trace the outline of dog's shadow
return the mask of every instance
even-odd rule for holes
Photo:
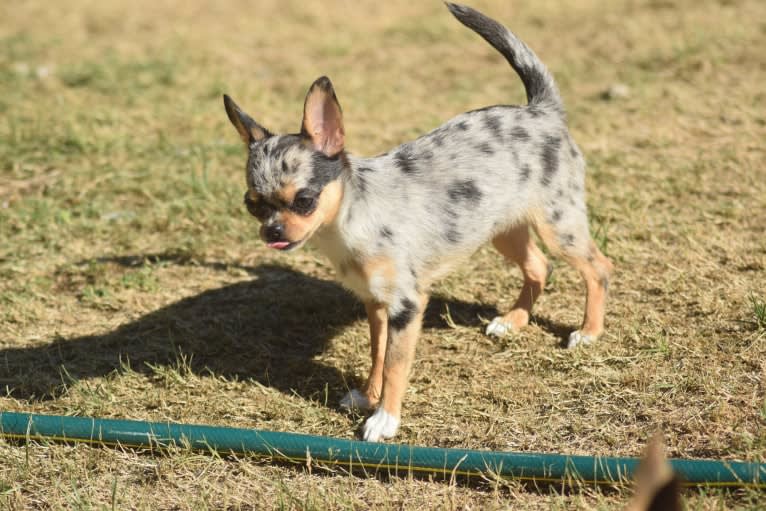
[[[177,301],[106,333],[72,338],[56,338],[45,344],[31,347],[13,347],[0,350],[0,362],[7,370],[0,383],[12,397],[23,399],[52,399],[61,395],[69,382],[108,375],[127,363],[134,372],[156,374],[158,366],[176,367],[181,359],[194,374],[213,374],[243,380],[252,379],[287,393],[295,393],[307,399],[320,398],[325,389],[329,389],[331,398],[338,398],[349,385],[360,383],[347,380],[341,368],[316,360],[328,347],[330,341],[346,327],[365,318],[363,307],[356,299],[336,283],[311,277],[282,266],[265,264],[255,267],[241,267],[255,279],[228,285]],[[434,296],[427,310],[424,322],[425,328],[447,328],[447,323],[441,316],[447,307],[453,319],[460,324],[480,326],[480,317],[492,317],[496,312],[495,307]],[[149,261],[161,261],[172,264],[188,264],[177,256],[159,254],[146,256],[128,256],[86,261],[82,264],[110,263],[133,267]],[[369,343],[365,327],[360,335],[359,349],[367,352]],[[210,268],[223,269],[232,266],[208,262]]]

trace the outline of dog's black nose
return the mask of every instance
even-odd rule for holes
[[[282,241],[284,232],[284,227],[280,224],[272,224],[266,228],[265,232],[266,242],[275,242]]]

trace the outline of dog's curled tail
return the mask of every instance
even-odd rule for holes
[[[528,46],[514,35],[511,31],[496,21],[469,7],[449,2],[445,2],[451,13],[464,25],[476,32],[505,57],[521,79],[526,89],[528,104],[533,105],[541,105],[546,104],[553,107],[563,113],[563,104],[554,80],[545,66]]]

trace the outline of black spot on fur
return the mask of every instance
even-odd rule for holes
[[[458,180],[460,181],[455,181],[448,187],[448,197],[454,202],[461,201],[465,201],[475,205],[481,200],[483,194],[478,188],[473,180]]]
[[[541,109],[536,106],[532,105],[534,106],[529,106],[526,110],[529,115],[534,118],[536,118],[541,116],[545,113]]]
[[[502,124],[499,117],[491,114],[490,112],[487,112],[484,118],[484,124],[486,129],[491,133],[494,138],[498,140],[502,140]]]
[[[457,227],[457,223],[458,213],[449,205],[445,205],[442,210],[445,217],[443,236],[449,242],[454,244],[459,243],[462,237],[460,232]]]
[[[432,140],[437,147],[443,147],[447,133],[444,128],[439,128],[432,132],[429,138]]]
[[[421,152],[419,159],[426,161],[424,162],[428,162],[433,158],[434,154],[432,151],[428,150]]]
[[[554,210],[551,216],[551,219],[552,223],[556,223],[560,221],[563,215],[563,214],[562,210],[558,209]]]
[[[363,194],[366,193],[367,187],[367,181],[366,174],[373,172],[372,168],[361,166],[354,169],[354,178],[353,182],[357,185],[357,189]]]
[[[385,226],[383,226],[380,230],[380,236],[384,238],[390,240],[393,238],[393,233],[389,227]]]
[[[462,238],[461,234],[457,229],[454,223],[448,223],[447,228],[444,235],[445,239],[451,243],[455,244],[459,243]]]
[[[406,145],[401,147],[394,157],[394,163],[398,166],[402,173],[410,175],[416,173],[417,169],[416,167],[417,159],[410,145]]]
[[[567,137],[567,141],[569,148],[570,152],[570,156],[575,159],[577,159],[580,155],[571,138]]]
[[[282,160],[282,173],[285,174],[289,173],[289,167],[286,160]]]
[[[312,156],[312,176],[309,180],[308,185],[315,190],[320,191],[329,183],[339,177],[343,170],[345,159],[342,152],[335,156],[329,157],[316,151]]]
[[[491,156],[495,154],[495,150],[492,147],[488,142],[485,142],[478,145],[477,148],[479,151],[488,156]]]
[[[363,174],[356,174],[352,182],[356,185],[356,188],[359,192],[362,195],[366,194],[367,188],[367,182]]]
[[[510,134],[513,140],[525,142],[530,140],[530,136],[527,130],[520,126],[514,126],[511,130]]]
[[[406,328],[412,321],[417,310],[415,303],[405,297],[401,303],[402,308],[398,313],[388,318],[388,325],[395,331],[400,331]]]
[[[552,181],[554,174],[558,171],[559,163],[559,156],[558,154],[561,142],[560,137],[550,136],[545,136],[542,152],[542,160],[543,174],[541,182],[544,186],[548,186]]]
[[[531,168],[528,164],[524,164],[520,172],[520,180],[523,184],[529,180],[531,173]]]
[[[572,233],[568,233],[560,236],[560,241],[563,247],[573,247],[574,245],[575,237]]]
[[[469,128],[468,123],[465,121],[460,121],[456,126],[459,130],[463,131],[467,131]]]
[[[457,153],[451,153],[449,157],[449,158],[451,161],[455,161],[458,157]]]

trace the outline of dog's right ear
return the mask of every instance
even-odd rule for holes
[[[310,88],[304,103],[304,115],[301,130],[301,136],[310,142],[314,149],[332,157],[343,151],[345,135],[344,130],[342,112],[331,82],[325,75],[315,81]]]
[[[245,144],[249,146],[253,142],[260,141],[273,135],[270,132],[258,124],[238,107],[238,106],[228,95],[224,94],[223,97],[225,109],[228,117],[231,122],[237,130]]]

